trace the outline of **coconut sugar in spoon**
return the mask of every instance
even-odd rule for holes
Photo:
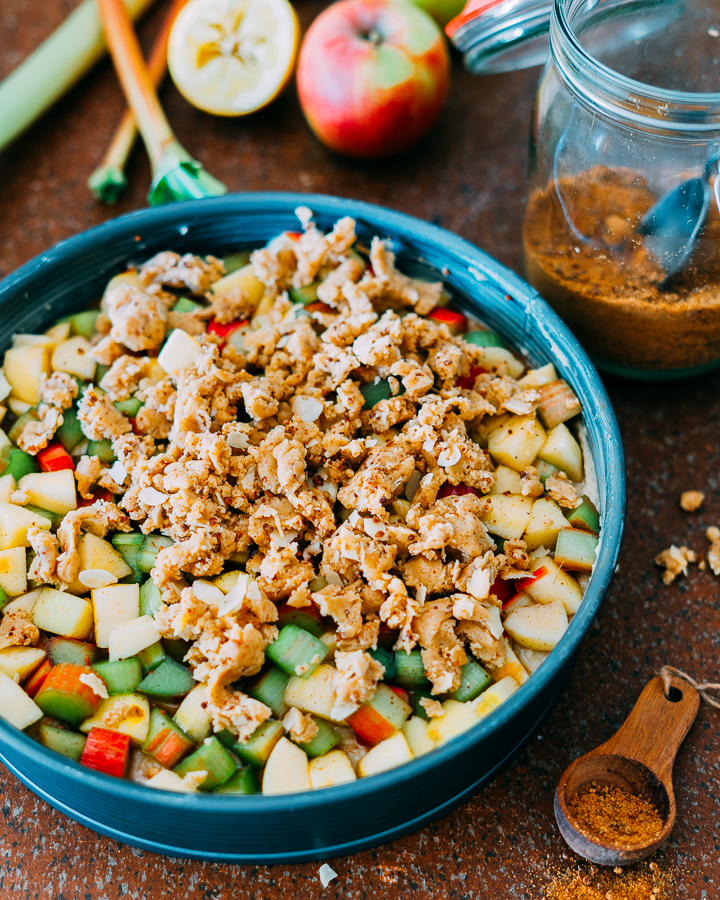
[[[637,227],[637,233],[646,237],[646,247],[665,271],[665,276],[660,285],[661,290],[667,288],[675,277],[687,267],[693,257],[698,237],[707,219],[713,192],[710,185],[710,177],[720,158],[716,154],[706,165],[702,176],[683,181],[664,196],[648,210]],[[720,178],[715,177],[715,200],[720,204],[718,192]]]
[[[606,866],[623,866],[645,858],[665,843],[673,827],[676,811],[672,779],[673,764],[678,750],[697,714],[699,703],[699,693],[686,681],[668,675],[669,689],[666,696],[663,677],[657,676],[648,683],[627,719],[615,735],[602,745],[575,760],[564,772],[557,786],[554,805],[556,819],[563,838],[576,853],[594,863]],[[574,796],[594,785],[622,788],[629,793],[652,803],[663,820],[662,830],[646,843],[627,845],[605,843],[584,833],[570,811],[569,804]]]

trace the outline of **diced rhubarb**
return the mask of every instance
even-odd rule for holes
[[[241,320],[237,319],[229,323],[218,323],[215,319],[211,319],[208,323],[207,328],[208,333],[216,335],[222,339],[222,347],[230,335],[234,332],[248,324],[248,319]]]
[[[100,705],[102,698],[93,687],[81,680],[81,676],[89,676],[98,677],[91,667],[62,663],[53,667],[36,694],[35,701],[45,714],[54,717],[71,725],[76,725],[93,714]]]
[[[148,736],[142,747],[143,752],[153,757],[162,765],[167,768],[174,768],[195,746],[194,741],[162,710],[156,707],[151,710],[150,728]]]
[[[540,394],[540,402],[538,408],[538,413],[545,426],[549,429],[568,420],[581,412],[581,403],[567,383],[562,378],[536,388]]]
[[[510,601],[516,592],[514,585],[510,582],[505,580],[498,576],[490,587],[490,593],[494,596],[502,603],[503,607]]]
[[[333,314],[337,312],[334,308],[325,303],[320,301],[316,301],[307,305],[305,308],[308,312],[316,312],[328,314]]]
[[[111,776],[122,778],[125,773],[128,763],[130,748],[130,735],[95,727],[89,732],[80,761],[84,766]]]
[[[380,683],[371,699],[348,717],[346,721],[353,729],[358,737],[367,744],[374,745],[394,734],[402,725],[412,712],[410,705],[387,685]]]
[[[326,632],[326,628],[323,624],[321,612],[317,606],[313,601],[309,606],[304,606],[300,608],[289,606],[287,602],[283,602],[278,608],[278,614],[277,625],[281,628],[286,625],[291,624],[308,631],[316,637],[319,637]]]
[[[438,500],[450,496],[460,496],[470,494],[474,494],[477,496],[482,496],[481,492],[476,488],[463,484],[453,485],[448,482],[446,482],[440,489],[438,493]]]
[[[450,308],[444,308],[440,307],[433,310],[428,316],[430,319],[447,325],[452,335],[457,336],[464,333],[467,329],[467,319],[465,315]]]
[[[113,501],[113,495],[109,490],[101,488],[95,488],[92,493],[92,497],[87,499],[83,498],[78,498],[78,508],[92,505],[98,501],[98,500]]]
[[[473,389],[476,379],[479,375],[487,373],[488,370],[480,366],[472,366],[468,375],[462,376],[456,380],[456,386],[462,389],[469,390]]]
[[[406,690],[398,686],[390,685],[391,690],[408,704],[410,701],[409,695]]]
[[[36,458],[42,472],[51,472],[67,469],[74,471],[75,465],[71,457],[59,442],[53,442],[44,449],[37,453]]]
[[[35,672],[34,672],[23,686],[26,692],[29,696],[34,698],[44,682],[53,667],[52,663],[46,658]]]

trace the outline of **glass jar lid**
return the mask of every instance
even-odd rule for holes
[[[458,50],[463,53],[466,69],[477,74],[494,74],[512,71],[544,64],[548,49],[548,33],[552,8],[552,0],[469,0],[462,13],[447,24],[446,33]]]
[[[548,50],[548,35],[554,0],[469,0],[461,14],[449,22],[445,30],[454,45],[463,53],[466,68],[476,74],[497,74],[521,69],[545,63]],[[644,40],[663,31],[671,21],[680,17],[685,7],[684,0],[588,0],[588,6],[603,9],[597,19],[607,24],[606,40],[611,44],[616,41],[619,30],[639,44]]]

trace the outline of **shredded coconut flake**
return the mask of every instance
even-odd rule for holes
[[[305,422],[315,422],[324,411],[324,404],[316,398],[299,396],[292,399],[292,407],[293,413],[298,416]]]
[[[161,492],[152,487],[148,487],[141,490],[138,495],[139,502],[147,506],[151,506],[152,507],[161,505],[169,500],[169,495]]]
[[[121,461],[116,461],[108,472],[109,476],[115,481],[117,485],[123,485],[128,475],[128,471]]]
[[[323,887],[323,888],[327,887],[331,880],[337,878],[337,874],[328,864],[323,864],[319,870],[319,878]]]
[[[224,616],[236,612],[241,609],[244,601],[249,592],[248,588],[250,581],[250,577],[245,573],[240,573],[237,582],[223,599],[218,609],[218,616]],[[260,599],[259,587],[253,582],[254,587],[258,597],[250,599]]]
[[[197,599],[213,607],[219,607],[225,600],[225,596],[220,588],[209,582],[201,579],[197,579],[192,586],[193,593]]]
[[[79,681],[90,687],[94,693],[103,699],[107,699],[109,695],[106,685],[96,673],[82,673],[79,677]]]

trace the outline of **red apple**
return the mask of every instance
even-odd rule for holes
[[[444,37],[431,17],[413,4],[389,0],[342,0],[330,6],[314,21],[306,35],[300,51],[297,73],[298,94],[305,117],[318,138],[330,149],[340,154],[361,159],[378,159],[402,152],[416,143],[431,128],[443,105],[449,87],[450,65]]]

